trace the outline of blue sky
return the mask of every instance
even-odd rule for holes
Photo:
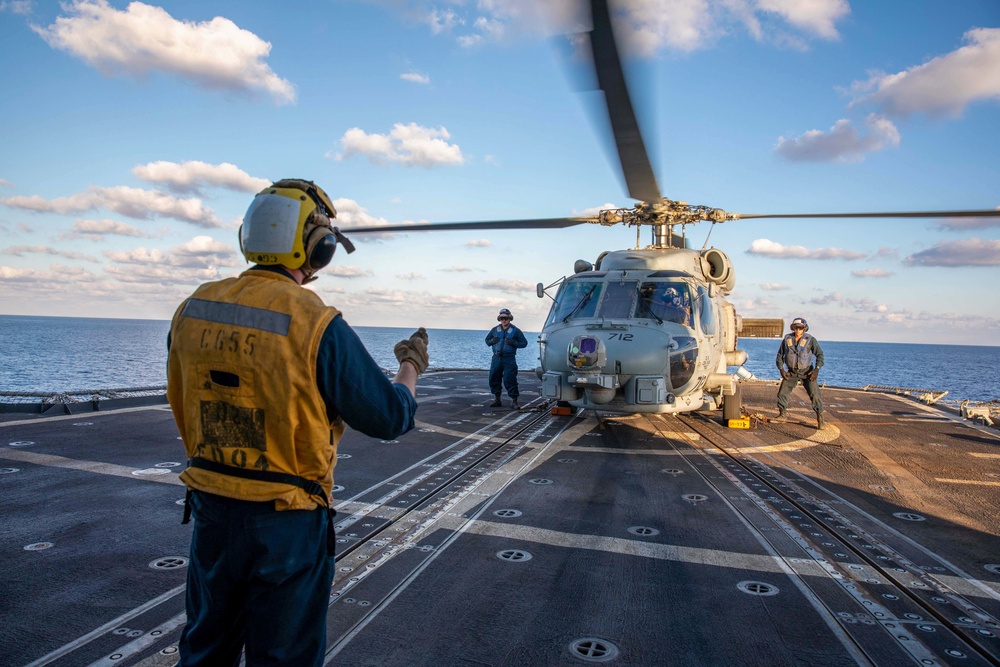
[[[156,4],[110,0],[0,0],[0,54],[5,65],[0,99],[0,313],[166,319],[198,283],[242,271],[235,231],[254,192],[272,180],[293,176],[315,180],[335,199],[340,226],[559,217],[630,204],[609,151],[602,108],[566,35],[583,27],[573,0],[328,0],[291,3],[184,1]],[[993,0],[878,2],[833,0],[629,0],[619,3],[618,33],[660,189],[671,198],[742,213],[987,209],[1000,207],[1000,4]],[[737,283],[731,299],[744,317],[807,317],[819,339],[996,345],[1000,334],[1000,218],[979,220],[748,220],[688,229],[692,244],[719,246],[735,261]],[[509,307],[524,330],[538,331],[551,302],[536,298],[533,285],[571,273],[574,260],[635,244],[635,230],[584,225],[564,230],[353,236],[358,252],[339,254],[312,287],[352,324],[487,329],[500,307]]]

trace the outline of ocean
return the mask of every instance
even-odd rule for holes
[[[165,383],[167,321],[115,319],[17,316],[0,315],[0,391],[68,393],[95,390],[158,386]],[[982,401],[1000,399],[1000,347],[848,342],[826,341],[816,332],[826,358],[820,381],[837,387],[861,387],[869,384],[949,392],[947,399]],[[491,355],[484,342],[486,330],[429,329],[431,367],[488,369]],[[398,365],[392,352],[394,343],[412,333],[411,329],[355,326],[355,330],[379,366],[392,369]],[[747,370],[763,380],[779,378],[774,361],[779,341],[775,339],[741,339],[740,347],[748,352]],[[517,354],[522,372],[532,372],[538,360],[537,333],[525,332],[530,346]]]

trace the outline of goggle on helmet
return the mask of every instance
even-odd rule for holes
[[[276,182],[257,194],[245,214],[239,235],[240,247],[247,261],[263,265],[282,265],[294,269],[300,269],[308,277],[328,264],[332,258],[338,243],[342,243],[349,253],[354,251],[354,247],[330,221],[336,217],[336,210],[326,193],[312,182],[299,179],[286,179]]]

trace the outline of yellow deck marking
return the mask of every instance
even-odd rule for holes
[[[787,443],[776,445],[755,446],[738,448],[728,450],[737,453],[757,453],[787,451],[792,451],[815,446],[821,444],[828,444],[840,437],[841,431],[836,425],[826,425],[823,430],[818,430],[807,438],[797,440]]]
[[[996,486],[1000,486],[1000,481],[991,481],[969,480],[952,479],[942,478],[935,478],[935,481],[944,483],[963,484],[973,485]]]

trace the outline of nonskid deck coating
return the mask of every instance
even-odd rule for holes
[[[331,665],[487,664],[492,665],[587,664],[581,646],[611,664],[922,664],[994,664],[1000,608],[1000,489],[1000,438],[936,410],[899,397],[825,389],[829,427],[817,432],[804,395],[792,394],[791,421],[733,431],[702,417],[580,415],[566,418],[483,407],[490,399],[483,372],[424,375],[418,388],[418,429],[390,443],[348,432],[341,445],[336,475],[340,549],[358,548],[341,560],[328,622]],[[191,529],[180,525],[182,486],[176,476],[184,454],[168,408],[0,422],[0,469],[5,508],[0,526],[4,578],[0,590],[0,664],[172,664],[183,615],[184,567],[171,557],[186,557]],[[920,611],[866,562],[823,531],[826,523],[861,553],[931,577],[909,583],[916,596],[941,597],[942,620]],[[384,524],[455,474],[448,495],[406,515],[380,545],[364,542],[364,533]],[[750,413],[773,415],[774,385],[749,384],[743,400]],[[976,634],[987,656],[955,648],[945,622]],[[521,372],[522,404],[537,398],[538,383]],[[773,491],[738,461],[775,478]],[[818,525],[789,503],[802,498]],[[499,446],[501,450],[480,464],[474,457]]]

